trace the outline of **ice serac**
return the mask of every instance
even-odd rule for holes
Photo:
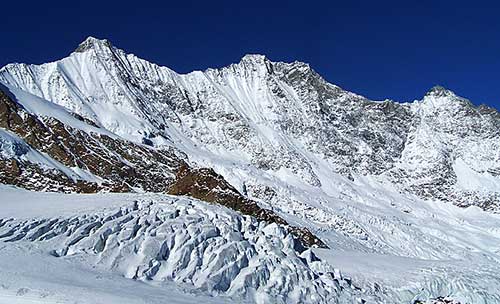
[[[344,279],[334,267],[320,260],[309,250],[300,254],[295,250],[293,237],[278,225],[264,223],[219,206],[209,205],[193,199],[148,195],[147,199],[122,202],[121,206],[108,210],[99,209],[89,212],[37,219],[10,219],[0,217],[0,240],[6,244],[15,243],[19,249],[28,246],[37,246],[56,258],[64,258],[67,263],[84,262],[82,268],[92,268],[113,273],[131,279],[149,282],[173,281],[181,284],[192,293],[199,292],[207,293],[225,300],[230,296],[233,300],[257,303],[353,303],[360,294],[348,280]]]

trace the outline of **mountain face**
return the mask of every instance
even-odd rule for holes
[[[106,41],[90,37],[65,59],[40,65],[10,64],[0,69],[0,183],[14,185],[31,190],[63,192],[157,192],[186,196],[230,208],[264,223],[282,226],[298,241],[292,247],[302,254],[310,247],[330,248],[347,252],[395,256],[413,259],[439,261],[469,261],[472,265],[450,264],[429,272],[429,277],[415,276],[405,289],[364,278],[360,281],[363,291],[352,289],[363,298],[388,303],[419,303],[422,299],[446,304],[447,296],[454,295],[463,301],[500,301],[495,291],[485,292],[478,298],[463,291],[500,283],[500,277],[494,272],[500,253],[497,215],[500,211],[500,115],[497,110],[484,106],[478,106],[442,87],[433,87],[421,100],[408,103],[389,101],[372,101],[327,82],[307,64],[274,62],[261,55],[246,55],[238,63],[222,68],[181,74],[126,53]],[[311,288],[325,294],[317,303],[332,301],[321,282]],[[142,277],[162,262],[150,259]],[[483,212],[484,221],[478,221],[474,213],[478,206]],[[163,225],[164,219],[155,218],[147,222]],[[224,271],[224,287],[232,285]],[[307,269],[308,275],[315,276],[319,271]],[[192,280],[194,273],[181,275]],[[456,276],[456,281],[449,278],[450,272]],[[305,279],[301,276],[290,286]]]
[[[109,41],[88,38],[68,57],[56,62],[40,65],[10,64],[0,70],[0,81],[63,107],[123,139],[156,147],[173,146],[195,159],[200,155],[210,167],[222,162],[233,162],[243,166],[248,165],[267,172],[287,172],[306,184],[316,187],[322,187],[322,178],[314,167],[324,161],[325,175],[338,173],[352,180],[357,176],[374,175],[394,183],[402,191],[410,192],[424,198],[449,201],[462,206],[476,205],[488,210],[499,211],[498,178],[500,171],[500,114],[492,108],[474,106],[468,101],[443,88],[435,87],[421,100],[413,103],[381,102],[372,101],[328,83],[305,63],[275,63],[260,55],[247,55],[238,63],[227,67],[182,75],[138,58],[112,46]]]
[[[156,149],[121,139],[75,113],[71,113],[62,108],[52,106],[45,101],[2,85],[4,92],[0,92],[0,145],[2,153],[0,159],[0,182],[34,190],[66,192],[95,193],[99,191],[124,192],[138,191],[157,192],[171,192],[178,195],[188,195],[226,206],[266,222],[284,225],[297,238],[299,245],[307,247],[314,246],[327,247],[324,243],[311,233],[307,228],[293,227],[273,212],[260,207],[253,201],[245,198],[219,175],[212,170],[192,169],[178,156],[172,148]]]

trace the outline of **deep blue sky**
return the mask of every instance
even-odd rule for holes
[[[480,1],[311,1],[192,1],[186,0],[168,1],[85,1],[76,4],[72,1],[17,1],[3,1],[0,22],[1,35],[0,66],[13,62],[41,63],[58,59],[67,55],[85,38],[90,35],[111,40],[115,45],[141,57],[181,72],[223,66],[236,62],[246,53],[261,53],[276,61],[300,60],[307,62],[330,82],[373,99],[389,98],[404,101],[420,98],[433,85],[440,84],[477,103],[486,103],[500,109],[500,3]]]

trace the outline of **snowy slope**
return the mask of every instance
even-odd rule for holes
[[[331,249],[313,249],[316,259],[309,250],[301,254],[294,250],[289,238],[281,227],[259,223],[228,210],[187,198],[148,194],[137,195],[93,196],[30,193],[3,187],[0,218],[14,220],[0,224],[1,233],[12,231],[12,235],[0,239],[4,254],[16,255],[21,252],[46,255],[42,258],[63,268],[60,260],[86,268],[111,278],[117,275],[147,283],[143,288],[157,294],[160,300],[167,292],[192,292],[204,300],[207,295],[245,299],[251,302],[352,302],[362,298],[370,303],[443,303],[436,299],[447,297],[463,303],[500,303],[500,145],[500,114],[494,109],[474,106],[468,101],[441,87],[432,88],[421,101],[406,103],[372,101],[326,82],[306,64],[273,62],[261,55],[246,55],[237,63],[221,69],[210,69],[181,75],[115,48],[108,41],[88,38],[68,58],[41,65],[12,64],[0,69],[0,83],[27,112],[43,121],[52,118],[81,133],[105,135],[123,144],[122,151],[141,151],[132,163],[127,159],[122,162],[133,168],[148,163],[140,172],[163,172],[171,179],[174,166],[155,168],[156,153],[177,159],[166,150],[172,148],[192,165],[213,168],[245,196],[276,213],[292,225],[306,227],[328,245]],[[57,168],[58,164],[11,132],[0,128],[1,155],[5,159],[24,158]],[[58,232],[48,241],[34,236],[42,225],[75,228],[64,234]],[[111,295],[121,298],[121,290],[110,282]],[[143,179],[157,186],[164,188],[164,183],[155,182],[153,174]],[[231,260],[220,260],[216,255],[204,254],[207,248]],[[146,161],[142,151],[156,151]],[[96,225],[90,232],[79,235],[89,225]],[[161,242],[169,242],[167,258]],[[17,289],[7,287],[6,295],[12,295]],[[100,150],[84,154],[102,156]],[[64,166],[60,170],[75,170],[80,168]],[[44,208],[27,208],[39,202]],[[36,226],[30,225],[41,219],[45,221]],[[198,301],[187,295],[186,302]],[[24,205],[4,202],[24,201]]]
[[[333,249],[312,249],[299,254],[294,250],[290,236],[274,224],[266,225],[224,208],[189,199],[156,194],[105,194],[95,195],[38,193],[1,186],[2,208],[0,219],[0,261],[10,262],[2,265],[0,299],[36,300],[45,303],[52,301],[67,303],[73,297],[93,291],[87,302],[113,303],[125,299],[132,303],[147,292],[146,300],[161,302],[169,294],[180,302],[193,303],[208,296],[217,296],[215,302],[248,300],[257,303],[355,303],[359,298],[374,303],[413,303],[417,300],[427,301],[441,297],[448,297],[463,303],[500,303],[500,277],[498,271],[500,264],[500,218],[475,208],[470,210],[438,203],[430,204],[424,203],[409,214],[380,202],[350,210],[350,214],[371,238],[376,236],[396,244],[402,248],[369,248],[370,244],[345,231],[324,229],[321,235],[330,241]],[[41,267],[39,261],[51,267],[46,271],[32,272]],[[122,286],[134,287],[139,286],[137,292],[124,291]],[[67,277],[68,271],[88,279],[83,284],[79,276]],[[405,253],[404,246],[413,253]]]
[[[327,170],[352,179],[357,176],[375,175],[399,185],[400,190],[413,193],[425,198],[445,200],[462,206],[477,205],[484,209],[497,210],[500,199],[499,181],[500,159],[500,115],[495,110],[484,107],[476,108],[468,101],[443,88],[434,88],[420,101],[405,105],[390,101],[376,102],[346,91],[325,81],[306,64],[299,62],[287,63],[273,62],[261,55],[246,55],[237,63],[224,68],[198,71],[183,75],[146,61],[112,46],[110,42],[89,37],[68,57],[55,62],[40,65],[10,64],[0,70],[0,81],[62,106],[90,120],[121,137],[140,143],[146,141],[158,146],[169,145],[184,151],[194,161],[223,169],[234,163],[257,168],[288,182],[282,175],[295,175],[304,183],[318,187],[329,181],[319,178],[318,165],[326,162]],[[494,182],[487,192],[479,187],[463,187],[463,182],[458,183],[455,163],[461,160],[476,173]]]

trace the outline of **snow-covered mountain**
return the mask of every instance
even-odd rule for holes
[[[297,253],[289,258],[293,269],[304,254],[311,251],[312,259],[351,271],[345,298],[320,279],[306,286],[301,283],[308,276],[321,278],[324,272],[307,263],[297,277],[284,270],[275,270],[290,281],[259,289],[263,281],[236,279],[244,271],[240,260],[229,270],[207,268],[184,270],[188,263],[197,263],[193,256],[173,261],[158,260],[156,251],[126,253],[124,260],[136,259],[142,274],[130,278],[145,279],[157,267],[174,267],[189,285],[212,284],[198,277],[208,278],[223,271],[224,296],[237,296],[254,301],[299,302],[366,301],[392,303],[440,302],[447,297],[463,303],[500,302],[499,290],[484,286],[498,286],[500,281],[500,233],[500,114],[493,108],[478,106],[442,87],[433,87],[421,100],[408,103],[389,101],[372,101],[327,82],[307,64],[274,62],[261,55],[246,55],[237,63],[224,68],[180,74],[126,53],[107,41],[89,37],[67,58],[41,65],[9,64],[0,70],[0,182],[35,190],[66,192],[168,192],[226,206],[263,222],[285,228],[303,247],[318,246],[330,249],[306,249],[291,245]],[[124,253],[105,241],[102,250],[94,250],[98,240],[121,231],[99,231],[108,221],[95,214],[91,221],[100,223],[78,253],[104,256]],[[33,230],[28,222],[11,221],[8,227],[18,242],[43,240],[26,236]],[[117,217],[145,219],[149,225],[169,225],[158,214],[165,213],[154,206],[155,219],[146,219],[142,209]],[[285,246],[267,238],[273,245],[251,246],[258,256],[268,246]],[[216,221],[204,211],[191,211],[201,221]],[[72,240],[69,234],[53,245],[62,246]],[[43,221],[58,223],[69,219],[44,218]],[[267,276],[274,266],[261,262]],[[220,294],[219,288],[203,288],[204,292]],[[205,229],[195,230],[191,236],[203,237]],[[176,280],[171,271],[160,280]],[[383,270],[383,265],[392,265],[391,274]],[[281,285],[279,294],[270,290]],[[169,239],[182,237],[167,233]]]
[[[401,190],[415,193],[422,197],[446,200],[465,206],[478,205],[485,209],[498,210],[498,177],[500,173],[500,114],[492,108],[474,106],[468,101],[443,88],[435,87],[421,100],[413,103],[374,102],[328,83],[303,62],[275,63],[260,55],[246,55],[237,63],[221,69],[212,69],[181,75],[165,67],[160,67],[113,47],[109,41],[88,38],[68,57],[59,61],[41,65],[10,64],[0,70],[0,80],[4,83],[64,107],[125,139],[159,147],[171,145],[190,155],[195,154],[214,166],[220,163],[232,162],[277,174],[292,174],[305,183],[317,187],[326,182],[316,167],[321,163],[327,177],[335,172],[352,179],[359,175],[374,175],[384,177],[400,186]]]

